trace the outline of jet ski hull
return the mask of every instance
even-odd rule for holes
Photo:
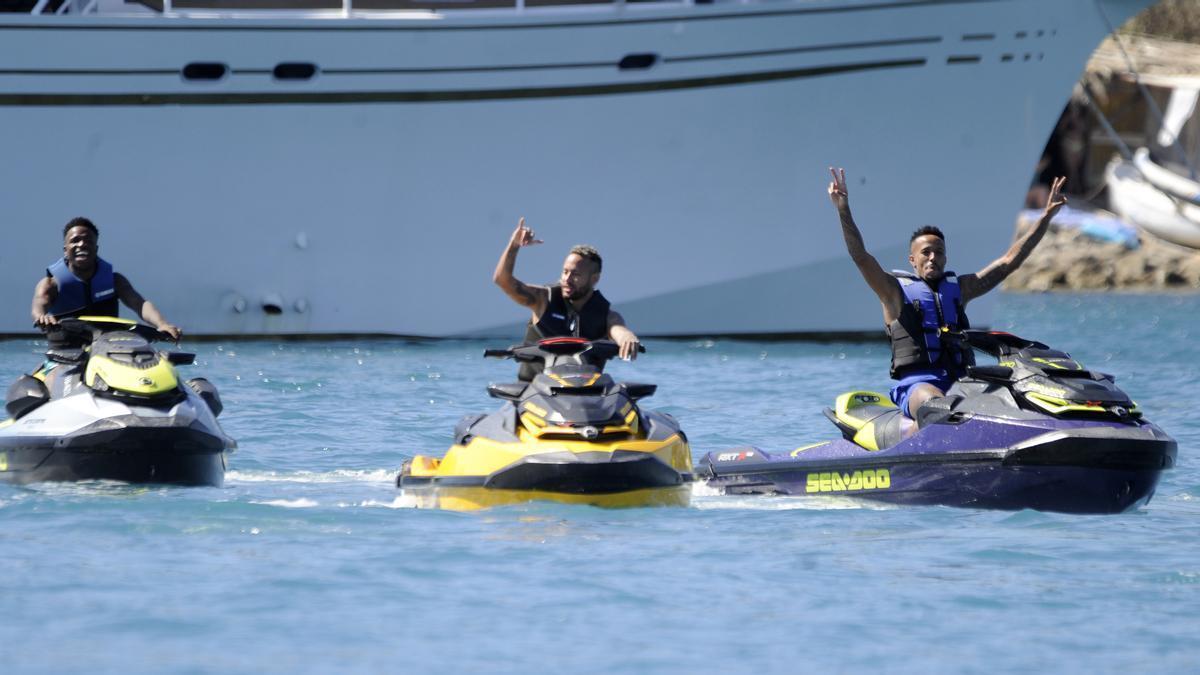
[[[20,484],[49,481],[110,480],[132,483],[155,483],[218,487],[222,485],[226,466],[227,441],[204,430],[188,427],[149,427],[127,426],[87,430],[56,438],[16,437],[0,438],[0,480]]]
[[[419,486],[410,483],[402,485],[405,495],[411,496],[418,508],[434,508],[457,511],[471,511],[538,501],[609,508],[629,508],[667,506],[687,506],[690,501],[690,486],[682,485],[669,487],[640,489],[611,493],[569,493],[531,489],[503,489],[435,484]]]
[[[774,494],[810,497],[848,497],[900,505],[934,505],[1009,510],[1029,509],[1082,514],[1116,514],[1149,502],[1162,472],[1175,464],[1177,443],[1151,423],[1133,425],[1068,423],[1059,428],[976,418],[960,425],[937,425],[922,430],[920,442],[906,441],[886,450],[870,452],[844,438],[786,453],[771,454],[753,447],[707,454],[697,471],[701,478],[728,494]]]
[[[588,447],[547,452],[538,446],[505,447],[488,439],[477,439],[457,453],[480,458],[501,457],[506,453],[530,453],[490,473],[451,473],[441,470],[444,462],[421,457],[403,467],[396,484],[421,507],[455,510],[474,510],[532,501],[545,501],[615,508],[653,506],[686,506],[690,500],[690,474],[673,467],[683,464],[679,456],[687,453],[687,445],[676,436],[660,448],[641,450],[619,449],[608,451]]]

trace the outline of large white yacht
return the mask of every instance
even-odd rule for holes
[[[100,252],[189,334],[387,334],[421,336],[512,335],[528,315],[491,284],[491,272],[519,216],[547,243],[521,251],[516,274],[529,283],[553,282],[569,245],[591,242],[605,255],[602,289],[640,334],[830,334],[881,329],[876,301],[848,258],[826,189],[829,166],[846,166],[853,209],[869,247],[886,267],[905,267],[909,232],[929,222],[947,231],[951,268],[971,272],[1004,251],[1038,156],[1090,53],[1105,35],[1150,0],[750,0],[743,2],[601,2],[570,0],[216,0],[0,0],[0,103],[0,334],[28,334],[32,287],[61,249],[61,228],[73,215],[89,216],[101,228]],[[971,306],[976,324],[990,320],[986,297]]]

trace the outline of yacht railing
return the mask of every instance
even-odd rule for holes
[[[117,14],[149,12],[179,16],[223,14],[295,12],[310,13],[340,13],[347,16],[354,13],[429,12],[481,9],[521,11],[534,8],[611,5],[661,6],[666,5],[689,6],[730,0],[0,0],[0,12],[25,12],[36,15],[52,14],[58,15]],[[762,0],[731,0],[739,4],[757,3]]]

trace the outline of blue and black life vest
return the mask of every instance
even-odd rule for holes
[[[527,328],[525,339],[525,344],[533,344],[544,338],[559,337],[582,337],[590,340],[605,339],[608,335],[608,323],[611,305],[598,290],[593,291],[592,295],[577,313],[563,295],[561,284],[549,287],[549,299],[546,309],[536,323],[531,320]],[[533,376],[542,371],[542,363],[522,363],[519,374],[519,379],[526,381],[532,380]]]
[[[901,271],[893,271],[905,298],[899,317],[886,327],[892,350],[891,377],[898,380],[910,374],[943,371],[951,378],[958,378],[965,374],[966,366],[973,364],[973,355],[969,347],[946,332],[969,329],[969,321],[964,311],[957,275],[953,272],[945,272],[934,288],[916,275]]]
[[[60,258],[48,267],[46,271],[47,275],[53,278],[57,286],[57,297],[48,312],[58,318],[67,318],[85,315],[108,316],[118,316],[119,304],[115,286],[115,275],[111,264],[98,257],[95,271],[91,279],[86,281],[79,278],[71,271],[64,258]]]

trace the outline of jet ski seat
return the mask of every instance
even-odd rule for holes
[[[857,391],[839,395],[834,409],[826,408],[823,413],[843,434],[845,438],[868,450],[882,450],[894,445],[903,439],[904,417],[899,409],[884,395],[875,392]]]

